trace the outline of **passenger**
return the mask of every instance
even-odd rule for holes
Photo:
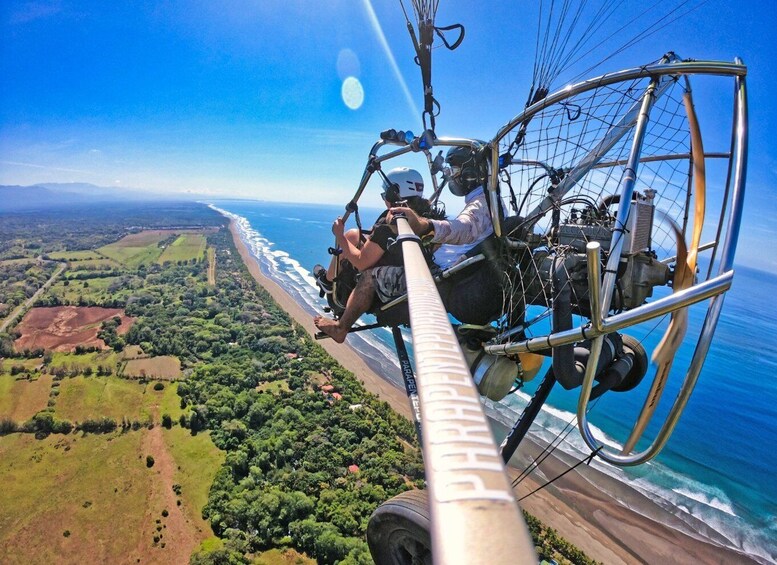
[[[370,230],[365,232],[355,228],[345,231],[342,218],[338,217],[333,224],[332,231],[335,235],[337,247],[342,250],[341,259],[347,259],[359,272],[378,263],[402,265],[402,260],[399,248],[389,252],[390,245],[396,234],[396,228],[385,229],[387,216],[390,208],[398,203],[404,202],[420,216],[442,217],[423,196],[424,184],[420,173],[406,167],[399,167],[389,172],[385,177],[390,180],[388,186],[384,180],[382,196],[386,209],[377,219]],[[332,291],[333,281],[337,275],[337,261],[333,257],[328,270],[317,264],[312,271],[317,284],[322,292],[322,297]]]
[[[386,176],[389,182],[384,184],[383,198],[387,209],[378,219],[364,242],[361,242],[361,235],[358,230],[345,231],[343,219],[338,217],[333,224],[332,231],[336,238],[336,244],[342,251],[340,256],[341,264],[341,274],[344,269],[343,260],[347,260],[355,269],[361,272],[376,266],[402,266],[401,246],[394,244],[396,236],[396,227],[388,224],[386,220],[390,207],[402,203],[418,217],[444,217],[439,211],[431,206],[428,200],[423,197],[424,184],[422,176],[415,170],[403,166],[392,170]],[[325,292],[331,292],[334,272],[334,259],[328,273],[320,265],[313,269],[318,286]],[[320,315],[314,319],[317,326],[327,323]],[[346,311],[351,300],[351,296],[347,296]]]
[[[459,262],[466,253],[493,233],[493,227],[483,186],[486,178],[486,167],[476,161],[474,150],[457,147],[449,150],[446,159],[449,166],[445,172],[450,190],[455,196],[465,196],[465,207],[454,220],[436,220],[420,216],[409,207],[392,208],[386,220],[390,223],[394,213],[403,212],[415,233],[440,246],[434,255],[435,264],[444,269]],[[343,342],[353,324],[361,315],[369,310],[376,295],[382,303],[387,303],[406,293],[404,269],[401,265],[380,265],[363,272],[339,320],[335,320],[318,316],[314,319],[316,327],[339,343]],[[449,287],[445,294],[452,294]]]
[[[402,260],[400,248],[389,249],[396,234],[396,229],[387,225],[386,218],[390,208],[400,202],[406,202],[408,206],[422,216],[428,215],[431,208],[429,201],[423,198],[424,185],[422,176],[415,170],[405,167],[400,167],[390,171],[386,176],[389,183],[384,182],[382,196],[386,209],[378,218],[365,238],[359,229],[344,230],[344,222],[340,216],[333,222],[332,231],[336,238],[336,246],[342,250],[340,258],[347,260],[359,271],[375,266],[379,261],[383,264],[402,265]],[[332,282],[337,275],[335,258],[333,258],[326,272],[320,264],[313,268],[313,273],[319,287],[327,294],[332,291]]]

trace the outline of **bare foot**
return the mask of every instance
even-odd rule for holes
[[[314,324],[318,329],[332,338],[336,343],[343,343],[348,333],[348,328],[341,328],[339,321],[321,316],[319,315],[314,318]]]

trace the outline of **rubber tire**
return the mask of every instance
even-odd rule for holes
[[[411,490],[399,494],[380,505],[370,517],[366,534],[368,545],[373,559],[377,565],[432,565],[430,526],[430,517],[427,492],[423,490]]]
[[[647,354],[641,343],[634,337],[623,333],[622,338],[624,350],[629,350],[633,353],[634,359],[634,365],[631,370],[626,376],[621,383],[611,389],[612,391],[623,392],[631,390],[638,386],[645,375],[649,367]]]

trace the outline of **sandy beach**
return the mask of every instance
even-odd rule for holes
[[[521,502],[523,508],[558,531],[560,535],[581,549],[590,557],[606,564],[640,563],[661,564],[708,564],[755,563],[748,556],[680,531],[680,526],[689,531],[689,526],[624,484],[588,467],[582,466]],[[398,412],[409,418],[411,413],[406,393],[377,374],[348,342],[340,346],[329,339],[317,342],[344,367],[355,374],[367,389],[386,401]],[[241,238],[233,221],[230,227],[236,247],[257,282],[267,290],[280,306],[312,335],[316,332],[311,316],[280,286],[262,274],[258,264]],[[531,457],[540,452],[540,447],[525,440],[511,463],[510,474],[515,477],[527,465]],[[549,458],[543,465],[543,472],[550,478],[569,468],[560,458]],[[534,490],[539,484],[531,479],[522,481],[515,491],[518,498]],[[590,481],[602,487],[596,489]],[[617,494],[617,500],[607,493]],[[629,501],[627,506],[618,500]]]

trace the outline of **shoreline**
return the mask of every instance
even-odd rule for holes
[[[608,564],[653,563],[756,563],[752,557],[704,539],[695,538],[679,529],[687,524],[624,484],[593,469],[584,466],[580,472],[573,471],[521,502],[521,507],[557,531],[559,535],[582,550],[591,558]],[[345,368],[353,373],[364,384],[365,388],[390,404],[394,410],[411,419],[410,407],[405,392],[381,376],[347,341],[341,345],[329,340],[320,340],[319,344]],[[312,336],[315,332],[311,315],[277,283],[262,273],[258,263],[242,238],[234,220],[230,219],[229,229],[242,259],[258,284],[267,290],[280,307],[285,311]],[[541,446],[527,438],[507,469],[512,479],[517,477],[531,457],[541,452]],[[550,477],[560,474],[568,466],[558,457],[552,456],[543,465],[543,472]],[[517,499],[538,488],[539,483],[531,477],[516,487]],[[600,488],[594,487],[583,474],[591,474]],[[618,500],[606,491],[619,493]],[[507,431],[497,424],[503,434]]]

